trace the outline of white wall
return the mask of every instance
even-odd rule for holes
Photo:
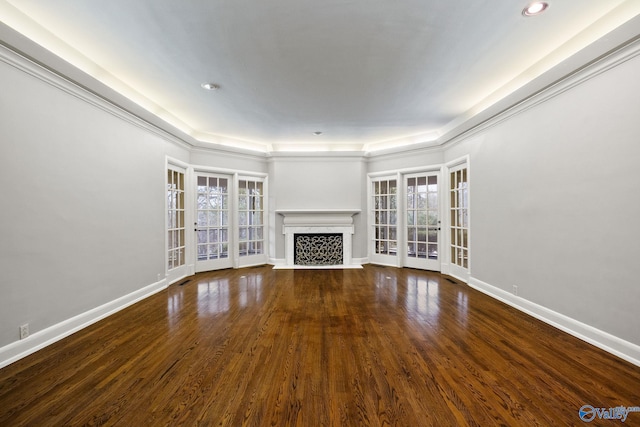
[[[299,156],[279,156],[272,159],[269,166],[270,184],[270,210],[275,211],[281,209],[343,209],[348,208],[361,209],[362,213],[354,215],[353,258],[366,258],[366,166],[361,156],[325,156],[301,155]],[[274,238],[276,259],[284,259],[284,238],[282,234],[282,216],[272,212],[272,217],[275,222]]]
[[[444,151],[440,148],[426,148],[420,149],[374,156],[367,158],[368,165],[367,172],[372,173],[390,171],[394,171],[417,168],[428,166],[439,165],[444,162]]]
[[[471,276],[481,283],[509,293],[518,285],[518,297],[640,346],[640,287],[637,282],[640,275],[640,207],[638,162],[640,158],[640,56],[619,65],[473,136],[449,149],[446,154],[447,160],[470,153],[471,178]]]
[[[258,173],[266,173],[268,169],[266,157],[255,155],[248,155],[226,151],[204,148],[206,149],[195,149],[191,150],[190,163],[195,166],[203,166],[222,169],[224,170],[243,171]]]
[[[185,156],[185,152],[151,132],[115,116],[71,94],[0,61],[0,79],[3,87],[0,99],[0,145],[2,196],[0,215],[0,269],[1,273],[0,332],[0,347],[19,339],[18,326],[28,322],[32,334],[159,281],[158,275],[164,276],[164,156],[169,153],[176,157]]]

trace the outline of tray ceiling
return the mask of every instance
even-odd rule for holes
[[[528,2],[509,0],[408,0],[393,2],[386,0],[236,0],[232,1],[210,0],[112,0],[101,2],[81,0],[15,0],[0,2],[3,22],[199,141],[265,152],[313,150],[372,151],[416,144],[440,144],[483,111],[497,106],[513,93],[639,14],[640,4],[637,0],[555,0],[540,16],[526,17],[521,12]],[[218,84],[218,90],[204,90],[202,83]]]

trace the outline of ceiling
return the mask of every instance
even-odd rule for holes
[[[548,0],[549,8],[540,16],[526,17],[521,13],[528,0],[267,0],[115,0],[103,1],[71,0],[0,0],[3,22],[200,142],[265,152],[320,150],[373,152],[418,144],[440,144],[474,123],[474,118],[493,108],[506,108],[509,97],[565,60],[640,14],[640,0]],[[219,90],[207,91],[200,86],[207,81],[219,85]]]

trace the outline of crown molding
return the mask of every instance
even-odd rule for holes
[[[304,151],[302,152],[273,152],[267,154],[267,161],[272,164],[276,162],[280,163],[285,162],[315,162],[319,161],[332,162],[342,162],[365,161],[365,153],[361,151]]]
[[[522,91],[529,91],[530,94],[519,99],[487,118],[469,127],[462,126],[459,132],[455,132],[444,137],[439,146],[446,150],[467,139],[474,135],[505,121],[514,116],[528,110],[584,83],[640,55],[640,34],[612,50],[608,51],[577,68],[548,83],[537,90],[531,90],[526,86]],[[533,86],[540,83],[534,81],[529,85]],[[640,24],[640,17],[634,21]],[[563,70],[568,67],[559,67]]]
[[[372,151],[314,151],[293,152],[263,151],[200,140],[198,136],[187,133],[143,108],[47,51],[0,22],[0,60],[117,117],[154,134],[169,142],[192,152],[221,152],[257,159],[348,158],[360,157],[368,161],[382,160],[418,154],[430,154],[444,151],[469,137],[566,91],[640,54],[640,37],[637,33],[640,16],[636,16],[606,36],[567,59],[539,77],[486,109],[476,114],[469,114],[437,140]]]
[[[80,100],[137,127],[154,134],[166,141],[190,150],[194,145],[166,131],[119,106],[85,87],[78,84],[47,67],[40,64],[5,45],[0,44],[0,61]]]

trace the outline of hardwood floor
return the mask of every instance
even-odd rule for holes
[[[290,425],[509,426],[582,425],[578,412],[584,404],[596,407],[640,406],[640,369],[486,296],[462,284],[453,283],[438,274],[414,270],[367,266],[362,270],[274,270],[264,267],[197,274],[182,286],[176,285],[7,367],[0,371],[0,426],[116,425],[120,426],[193,425]],[[640,425],[640,413],[629,413],[625,425]]]

